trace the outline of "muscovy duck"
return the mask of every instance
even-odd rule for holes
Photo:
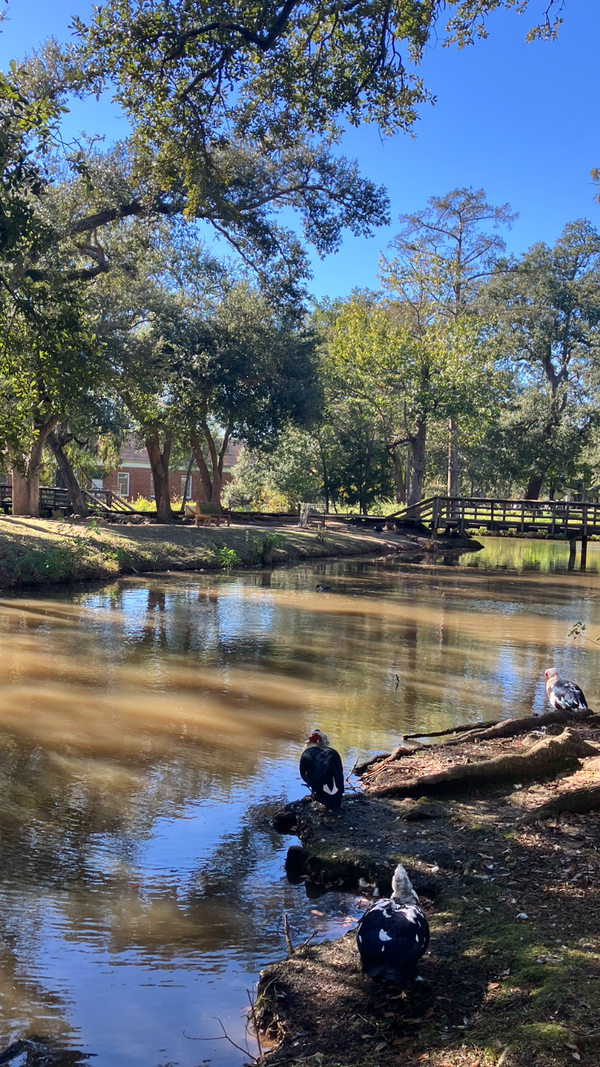
[[[309,787],[314,797],[326,807],[331,810],[340,809],[344,787],[344,774],[341,759],[338,752],[330,747],[328,738],[321,730],[315,730],[308,739],[300,759],[300,773],[303,780]]]
[[[357,943],[364,972],[373,980],[403,985],[414,980],[418,962],[427,950],[429,943],[429,925],[406,871],[400,863],[394,871],[391,898],[384,898],[369,907],[362,917],[357,928]]]
[[[563,678],[555,668],[545,670],[547,698],[554,709],[561,710],[581,711],[588,710],[588,705],[583,692],[579,686],[573,682]]]

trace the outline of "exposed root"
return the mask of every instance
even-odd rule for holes
[[[475,784],[479,785],[507,780],[518,780],[558,773],[577,764],[578,760],[588,755],[597,755],[597,750],[583,740],[574,729],[565,729],[560,736],[543,738],[526,751],[497,756],[475,762],[453,765],[438,773],[403,779],[392,775],[389,784],[384,784],[387,777],[384,772],[382,784],[378,786],[377,781],[369,783],[369,794],[381,797],[390,796],[422,796],[436,792],[461,790]]]

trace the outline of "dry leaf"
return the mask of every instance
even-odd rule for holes
[[[387,1043],[386,1041],[382,1041],[377,1044],[374,1049],[375,1052],[379,1052],[383,1050],[383,1049],[387,1047]]]
[[[421,1018],[415,1018],[403,1017],[402,1021],[413,1025],[417,1025],[422,1023],[423,1019]]]
[[[488,984],[488,989],[492,990],[497,989],[500,987],[500,983],[496,982],[492,982]]]
[[[425,1014],[425,1018],[429,1018],[433,1015],[434,1011],[434,1007],[430,1007],[426,1012]]]

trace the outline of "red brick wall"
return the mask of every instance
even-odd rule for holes
[[[117,492],[118,482],[118,473],[129,473],[129,494],[127,499],[132,501],[139,496],[151,498],[151,472],[149,468],[143,468],[122,466],[118,468],[115,472],[105,476],[103,480],[103,488]],[[198,471],[192,471],[188,488],[188,499],[204,501],[206,497],[204,492],[200,475]],[[181,498],[181,492],[182,478],[186,477],[186,471],[170,472],[169,481],[171,498]],[[230,480],[231,474],[225,473],[223,480],[224,485]]]

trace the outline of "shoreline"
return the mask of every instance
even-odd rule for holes
[[[6,517],[0,520],[0,592],[23,588],[65,583],[111,580],[130,574],[138,575],[169,571],[230,571],[240,569],[276,566],[316,560],[370,556],[393,556],[402,561],[417,562],[434,548],[431,538],[417,534],[352,531],[333,522],[324,530],[307,530],[296,527],[243,525],[195,528],[190,526],[120,525]],[[450,553],[473,551],[482,546],[470,538],[442,538],[435,541],[435,548]]]
[[[393,869],[398,862],[405,864],[431,926],[431,945],[418,970],[422,981],[405,991],[372,982],[361,973],[354,930],[339,939],[301,948],[261,972],[255,1008],[258,1025],[275,1047],[264,1055],[264,1067],[293,1067],[301,1062],[317,1067],[517,1067],[597,1067],[600,1054],[600,934],[600,809],[585,810],[572,804],[574,793],[600,790],[600,719],[594,715],[566,726],[550,721],[546,735],[533,736],[524,718],[522,733],[507,737],[506,719],[494,730],[481,730],[432,745],[406,746],[363,766],[363,792],[347,795],[339,812],[329,812],[313,800],[294,801],[273,816],[274,829],[298,837],[285,862],[290,882],[306,887],[307,897],[342,887],[358,895],[389,894]],[[467,776],[481,759],[515,763],[502,780],[489,783],[413,790],[415,765],[427,774],[445,762],[447,778],[455,779],[458,766]],[[534,761],[563,748],[566,764],[534,773]]]

